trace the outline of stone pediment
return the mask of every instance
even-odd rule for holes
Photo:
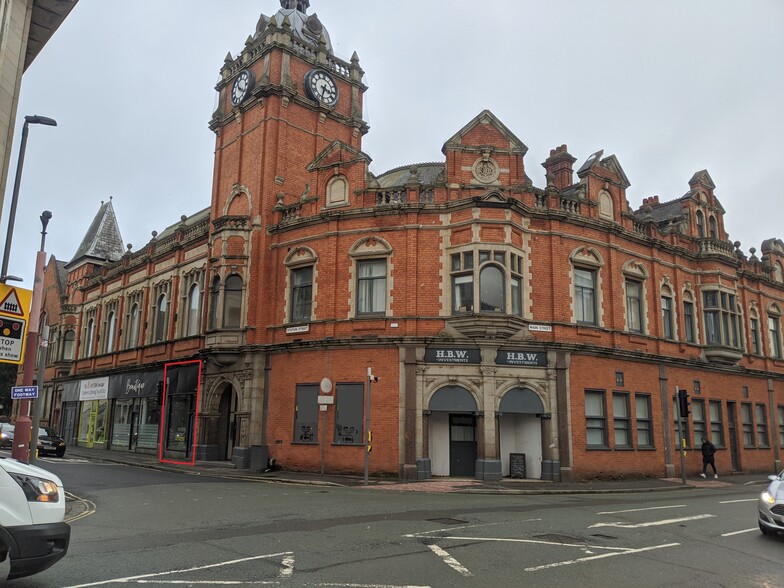
[[[473,151],[480,153],[490,147],[495,151],[524,154],[528,151],[527,146],[517,137],[489,110],[484,110],[444,143],[442,153],[455,150],[460,151]]]
[[[339,140],[335,140],[316,157],[307,167],[307,171],[317,171],[332,168],[337,166],[348,167],[357,163],[362,163],[369,164],[372,160],[367,154]]]

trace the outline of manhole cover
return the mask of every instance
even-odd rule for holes
[[[467,521],[451,518],[439,518],[435,519],[427,519],[428,522],[433,522],[445,525],[453,525],[466,524],[469,522]]]

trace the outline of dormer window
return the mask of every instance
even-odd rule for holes
[[[705,219],[702,211],[698,210],[696,213],[696,217],[697,235],[699,238],[703,238],[706,236],[705,229]]]
[[[718,238],[717,233],[717,225],[716,220],[714,216],[710,216],[709,221],[710,238],[716,239]]]

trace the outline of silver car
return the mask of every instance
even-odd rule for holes
[[[770,483],[766,490],[761,494],[758,503],[759,529],[765,535],[771,535],[780,532],[784,532],[784,470],[778,476],[770,475],[769,477]]]

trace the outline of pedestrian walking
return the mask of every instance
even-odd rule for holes
[[[706,478],[708,464],[712,467],[714,474],[714,479],[718,478],[714,457],[716,450],[715,446],[706,438],[702,436],[702,444],[701,448],[703,461],[703,471],[700,475],[702,478]]]

